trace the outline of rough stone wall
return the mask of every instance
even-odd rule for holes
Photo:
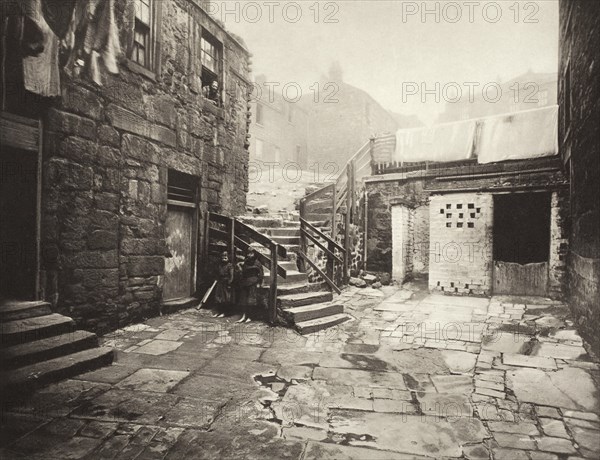
[[[600,46],[600,2],[592,1],[560,1],[560,16],[559,121],[559,144],[561,153],[570,170],[572,227],[569,237],[570,243],[567,267],[569,283],[569,303],[583,336],[591,345],[596,355],[600,354],[600,334],[598,328],[600,321],[600,232],[598,224],[600,220],[600,188],[598,180],[600,176],[600,106],[598,102],[600,98],[600,65],[598,53]]]
[[[492,286],[492,252],[493,198],[492,194],[468,193],[459,193],[446,195],[435,195],[430,198],[430,239],[429,290],[452,294],[490,295]]]
[[[392,273],[392,209],[391,200],[395,197],[403,197],[413,206],[417,207],[428,204],[428,194],[423,191],[424,182],[420,181],[388,181],[384,182],[367,183],[366,190],[368,195],[367,212],[367,271]]]
[[[414,208],[414,215],[413,250],[413,274],[427,274],[429,270],[430,229],[429,206],[427,205],[422,205]]]
[[[570,225],[568,191],[563,189],[552,193],[551,202],[550,242],[549,265],[549,272],[548,293],[551,298],[563,298],[566,291],[567,282],[566,271],[568,248],[568,240]]]
[[[167,0],[156,2],[162,10],[159,66],[154,74],[141,71],[124,59],[116,76],[105,75],[103,88],[95,87],[85,78],[63,76],[63,96],[47,113],[43,165],[43,296],[52,301],[57,311],[71,315],[81,326],[102,332],[157,313],[162,299],[165,252],[165,224],[167,213],[167,182],[169,168],[194,176],[199,192],[198,214],[201,220],[208,210],[231,214],[244,213],[248,158],[246,147],[249,65],[247,52],[196,6],[185,0]],[[218,108],[201,96],[198,80],[199,31],[202,26],[223,43],[224,107]],[[116,0],[122,42],[126,48],[132,1]]]

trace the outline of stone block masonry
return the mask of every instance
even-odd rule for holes
[[[568,275],[568,303],[576,319],[580,332],[590,344],[595,354],[600,355],[600,255],[600,188],[598,182],[600,175],[600,107],[598,103],[600,99],[600,66],[598,60],[598,50],[600,46],[600,3],[591,1],[560,1],[559,107],[559,146],[562,158],[570,175],[571,188],[570,203],[572,224],[569,236],[569,250],[566,267]]]
[[[240,40],[229,34],[192,0],[164,0],[155,2],[160,11],[155,69],[141,69],[123,55],[118,76],[104,75],[104,87],[95,87],[85,78],[63,76],[62,97],[51,105],[45,116],[42,213],[42,297],[52,301],[55,310],[73,317],[80,327],[102,332],[157,314],[162,301],[165,267],[168,176],[170,169],[192,177],[199,196],[197,203],[198,228],[203,229],[202,220],[208,210],[232,215],[244,213],[248,186],[247,120],[250,73],[250,55]],[[221,82],[223,103],[220,108],[202,97],[200,85],[200,36],[205,32],[220,43]],[[129,26],[135,22],[126,20],[133,0],[116,0],[116,9],[124,15],[119,25],[124,51],[128,48]],[[203,237],[201,229],[198,244]]]
[[[492,194],[461,193],[446,195],[435,195],[430,198],[430,238],[429,283],[430,290],[453,294],[490,295],[492,286],[492,252],[493,198]]]

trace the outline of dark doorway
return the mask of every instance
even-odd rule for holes
[[[547,193],[515,193],[494,196],[493,258],[494,262],[494,293],[499,294],[530,295],[546,295],[550,246],[550,201],[551,195]]]
[[[37,255],[36,234],[37,176],[37,152],[24,150],[3,145],[0,154],[0,299],[13,300],[31,300],[35,298],[35,289],[37,272],[36,259]]]

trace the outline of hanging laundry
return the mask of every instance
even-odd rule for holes
[[[468,120],[425,127],[398,130],[396,136],[396,149],[392,160],[400,163],[409,162],[419,162],[423,161],[444,162],[466,160],[472,157],[474,140],[476,129],[476,122],[472,120]]]
[[[47,97],[60,96],[59,44],[59,40],[47,23],[42,13],[42,0],[23,0],[22,4],[26,15],[37,27],[43,36],[43,50],[36,55],[32,55],[24,57],[23,62],[23,76],[25,89],[31,92]],[[32,54],[37,50],[31,49]],[[28,39],[28,43],[36,43],[31,41]]]
[[[65,45],[72,49],[66,71],[72,72],[78,59],[83,59],[91,79],[98,85],[102,85],[99,61],[101,57],[104,65],[109,72],[114,74],[118,73],[117,58],[121,51],[114,11],[114,0],[79,0],[74,10],[71,25],[65,37]]]
[[[77,0],[42,0],[42,9],[44,17],[49,26],[57,37],[60,39],[64,38],[68,30],[73,17],[73,13]]]
[[[551,106],[537,109],[490,117],[483,119],[477,146],[478,163],[482,164],[510,160],[528,159],[558,155],[558,106]]]

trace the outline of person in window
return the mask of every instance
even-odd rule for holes
[[[229,261],[227,252],[223,252],[218,266],[215,271],[215,278],[217,282],[214,293],[215,309],[216,310],[212,317],[224,317],[227,309],[231,305],[232,297],[232,285],[234,277],[234,269],[233,264]]]
[[[220,106],[219,84],[217,80],[215,80],[211,82],[211,84],[203,87],[203,96],[208,99],[212,101],[215,105]]]
[[[262,284],[264,275],[263,268],[253,247],[249,247],[244,262],[239,264],[240,278],[239,303],[243,314],[238,323],[246,322],[250,322],[249,311],[257,305],[258,301],[257,297],[258,289]]]

